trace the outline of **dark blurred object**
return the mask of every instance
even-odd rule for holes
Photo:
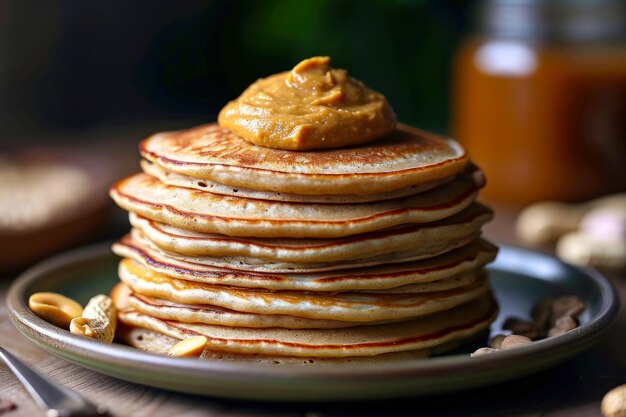
[[[95,237],[109,221],[109,204],[106,192],[107,185],[106,165],[99,161],[97,156],[71,150],[34,148],[15,151],[0,156],[0,272],[12,272],[26,267],[30,264],[64,249],[84,243]]]
[[[221,107],[236,97],[257,78],[289,69],[305,57],[329,54],[338,68],[346,68],[366,84],[386,95],[401,121],[429,129],[444,131],[448,123],[450,64],[454,50],[465,29],[465,17],[468,2],[461,0],[244,0],[187,0],[183,2],[156,0],[85,2],[50,0],[33,5],[21,0],[2,0],[0,10],[0,143],[35,138],[54,142],[68,140],[62,135],[48,137],[49,133],[72,133],[101,126],[116,126],[159,121],[186,121],[188,126],[213,121]]]
[[[509,203],[528,203],[546,199],[580,201],[607,193],[626,190],[626,45],[624,38],[626,23],[626,8],[623,1],[608,0],[584,1],[493,0],[482,3],[480,33],[466,42],[460,50],[456,61],[454,97],[454,129],[456,137],[466,145],[475,161],[485,170],[489,181],[484,195]]]

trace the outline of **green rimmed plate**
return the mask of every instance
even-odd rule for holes
[[[66,253],[48,260],[32,268],[17,279],[11,287],[7,299],[10,315],[17,328],[28,338],[45,349],[72,362],[121,379],[152,386],[189,393],[244,399],[277,400],[334,400],[375,399],[444,393],[488,385],[530,374],[565,361],[598,341],[615,318],[618,308],[618,298],[611,285],[596,271],[572,267],[546,255],[511,247],[502,247],[497,259],[490,267],[492,284],[501,308],[498,318],[491,326],[492,333],[497,333],[507,316],[528,317],[530,307],[540,298],[574,294],[582,298],[588,305],[581,318],[581,326],[566,334],[495,354],[472,358],[467,353],[477,346],[470,346],[447,355],[427,359],[386,363],[347,365],[335,368],[297,365],[263,366],[229,362],[166,357],[144,352],[122,345],[111,345],[77,336],[54,326],[35,316],[27,307],[28,297],[34,292],[49,291],[62,293],[84,303],[93,295],[108,292],[117,281],[117,257],[112,254],[107,243]]]

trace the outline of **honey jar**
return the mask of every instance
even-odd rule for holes
[[[455,62],[453,96],[453,133],[468,149],[475,162],[483,168],[488,179],[485,195],[489,198],[509,203],[525,204],[541,200],[581,201],[607,193],[626,190],[626,44],[624,37],[626,10],[622,1],[606,0],[587,1],[492,0],[481,3],[479,31],[460,46]]]

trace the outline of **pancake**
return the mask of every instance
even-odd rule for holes
[[[131,307],[142,313],[165,320],[173,320],[190,323],[199,323],[238,327],[244,327],[265,328],[274,327],[299,329],[308,328],[339,328],[351,326],[355,323],[333,320],[318,320],[284,315],[247,313],[210,305],[192,304],[184,304],[134,293],[128,288],[127,291],[115,291],[114,301],[119,308]],[[386,293],[426,293],[446,290],[470,285],[480,278],[478,273],[467,273],[462,275],[444,280],[430,283],[411,285],[382,291]],[[380,324],[386,321],[378,321],[364,324]]]
[[[468,245],[439,256],[424,260],[399,264],[355,269],[347,271],[328,272],[308,274],[282,273],[259,273],[242,271],[231,268],[217,268],[173,259],[145,245],[139,244],[126,236],[113,245],[113,251],[120,256],[130,258],[138,262],[144,267],[161,274],[184,280],[210,284],[228,285],[279,290],[334,291],[380,290],[446,279],[465,272],[480,268],[494,259],[498,248],[483,240],[479,240]]]
[[[131,308],[148,315],[165,320],[173,320],[190,323],[216,324],[217,325],[239,327],[268,328],[274,327],[300,329],[305,328],[340,328],[353,326],[353,323],[331,320],[319,320],[283,315],[273,315],[255,314],[237,311],[226,308],[209,305],[195,304],[196,305],[178,303],[160,298],[151,297],[133,292],[126,284],[119,282],[112,290],[110,295],[118,310]],[[373,322],[379,324],[384,322]]]
[[[221,184],[205,179],[199,179],[167,171],[163,167],[142,159],[141,166],[143,171],[147,174],[157,178],[162,182],[171,186],[190,188],[222,195],[264,200],[305,203],[349,204],[380,201],[399,198],[420,193],[431,189],[453,180],[454,176],[417,185],[413,185],[388,192],[369,194],[325,195],[312,195],[294,194],[271,191],[262,191],[241,187],[234,187]]]
[[[299,366],[331,366],[335,367],[344,365],[386,363],[401,361],[410,361],[424,359],[428,357],[430,353],[429,349],[389,353],[373,356],[330,358],[271,356],[263,356],[255,354],[239,354],[216,351],[205,349],[200,358],[206,360],[241,363],[268,366],[284,365]],[[163,334],[139,327],[128,325],[122,325],[118,334],[118,338],[129,345],[148,352],[165,355],[180,340]],[[448,349],[454,348],[458,344],[450,343]]]
[[[367,258],[331,262],[307,263],[297,263],[273,262],[251,257],[220,257],[198,256],[186,256],[173,252],[161,250],[150,241],[137,229],[132,229],[131,234],[131,239],[142,245],[150,247],[159,252],[165,257],[212,267],[223,268],[235,268],[242,271],[280,273],[310,273],[359,268],[387,264],[401,263],[433,257],[473,242],[481,236],[479,231],[456,239],[452,241],[436,241],[410,245],[408,250],[400,251]]]
[[[452,341],[470,337],[487,328],[496,315],[497,307],[491,295],[487,293],[480,297],[446,312],[427,317],[403,322],[373,326],[358,326],[342,329],[310,329],[304,330],[282,329],[259,329],[184,323],[157,319],[132,309],[119,311],[119,318],[123,323],[155,331],[177,339],[182,339],[201,334],[209,339],[207,345],[210,350],[246,354],[275,355],[303,357],[331,357],[372,356],[394,352],[407,351],[430,348]]]
[[[482,278],[482,273],[475,271],[470,271],[448,278],[429,282],[414,284],[410,284],[388,289],[378,290],[371,290],[359,291],[364,293],[389,294],[408,294],[431,293],[439,291],[444,291],[456,288],[467,287],[475,283]]]
[[[369,322],[383,320],[400,320],[432,314],[469,301],[488,291],[489,287],[488,280],[484,277],[469,285],[445,291],[411,294],[383,294],[348,292],[337,293],[293,291],[275,291],[199,283],[172,278],[152,271],[129,259],[124,259],[120,263],[118,272],[121,280],[136,293],[186,304],[205,304],[228,308],[237,311],[259,314],[276,314],[307,318],[359,322]]]
[[[459,175],[455,181],[424,193],[409,197],[381,202],[357,204],[304,204],[266,201],[227,196],[165,185],[155,178],[144,174],[137,174],[119,182],[111,188],[110,195],[120,207],[155,221],[198,232],[224,234],[230,236],[300,238],[324,238],[341,237],[385,229],[404,224],[433,222],[456,214],[471,204],[484,182],[481,174],[475,175]]]
[[[181,131],[160,133],[152,136],[141,142],[139,149],[143,157],[161,166],[167,171],[200,179],[206,179],[225,185],[267,191],[307,195],[377,194],[448,178],[462,171],[469,161],[467,153],[455,141],[400,124],[396,132],[384,139],[355,147],[331,150],[298,152],[255,146],[214,123]]]
[[[131,292],[127,300],[128,305],[141,313],[164,320],[172,320],[189,323],[200,323],[234,327],[267,328],[314,329],[341,328],[354,326],[354,323],[331,320],[319,320],[283,315],[257,314],[241,312],[211,305],[183,304],[143,295]],[[380,324],[390,321],[379,321],[372,324]],[[114,300],[117,306],[118,300]]]
[[[150,220],[131,213],[129,217],[130,223],[158,247],[168,252],[175,252],[182,255],[199,256],[228,256],[251,257],[260,260],[284,263],[293,262],[300,264],[310,262],[324,263],[366,258],[401,251],[406,251],[406,247],[415,247],[421,253],[431,254],[442,253],[454,246],[456,242],[479,232],[482,226],[494,217],[491,210],[477,203],[474,203],[460,213],[437,222],[416,225],[343,238],[327,239],[244,238],[213,234],[204,234],[183,229]]]

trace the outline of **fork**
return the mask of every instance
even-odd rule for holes
[[[93,404],[76,392],[62,386],[39,374],[2,347],[0,347],[0,357],[11,371],[23,385],[40,408],[46,411],[46,417],[81,417],[110,416],[106,409]]]

